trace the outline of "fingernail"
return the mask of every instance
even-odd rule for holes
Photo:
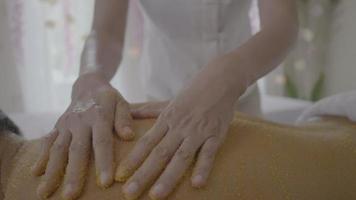
[[[124,187],[124,191],[125,195],[128,199],[133,199],[135,195],[135,194],[138,190],[138,186],[137,182],[132,182],[130,183],[129,183],[127,187]]]
[[[118,182],[122,182],[126,181],[127,177],[128,177],[129,171],[126,167],[120,165],[117,170],[115,177],[115,180]]]
[[[112,180],[112,176],[109,176],[111,175],[107,172],[102,172],[100,176],[101,186],[106,187],[107,187],[111,184]]]
[[[133,130],[129,127],[125,127],[121,130],[122,132],[122,136],[123,134],[124,139],[132,139],[134,138],[134,134]]]
[[[157,184],[159,185],[155,185],[152,189],[149,194],[152,199],[154,199],[161,198],[164,194],[164,186],[161,184]]]
[[[202,176],[201,175],[197,175],[193,177],[192,181],[192,185],[195,187],[202,187],[204,183],[204,180]]]
[[[69,185],[66,185],[63,191],[63,197],[64,199],[68,199],[72,198],[74,191],[72,184],[67,184]]]

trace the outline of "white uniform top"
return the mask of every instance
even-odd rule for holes
[[[143,16],[143,41],[141,54],[137,66],[125,66],[120,73],[122,93],[129,101],[143,101],[166,100],[171,99],[205,66],[212,60],[237,48],[251,37],[251,29],[249,16],[249,12],[251,4],[251,0],[138,0],[139,7]],[[134,29],[126,33],[129,35],[134,34]]]

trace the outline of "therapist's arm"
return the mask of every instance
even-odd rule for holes
[[[244,90],[260,78],[278,66],[288,53],[296,40],[298,33],[298,18],[295,0],[259,0],[258,6],[259,6],[261,26],[261,31],[259,32],[239,48],[224,56],[213,60],[210,65],[199,75],[203,77],[206,74],[217,73],[216,78],[226,80],[225,85],[233,91],[237,88]],[[240,93],[236,92],[235,98],[239,98]]]
[[[115,75],[121,61],[124,44],[124,36],[126,27],[126,23],[128,2],[127,0],[101,0],[95,2],[95,10],[92,28],[91,32],[86,41],[82,55],[81,61],[80,74],[94,72],[103,74],[108,81]]]
[[[207,90],[213,84],[219,85],[220,89],[224,89],[225,92],[221,94],[220,98],[226,97],[235,101],[241,96],[248,87],[255,83],[258,79],[262,77],[279,65],[289,52],[296,40],[298,33],[298,15],[295,0],[259,0],[258,4],[260,13],[261,30],[240,47],[227,54],[212,60],[194,79],[185,90],[187,91],[194,89],[206,89],[206,93],[211,94],[220,94],[213,90]]]
[[[32,170],[35,175],[43,175],[38,190],[38,195],[42,198],[46,198],[56,191],[64,176],[63,199],[74,199],[80,196],[86,177],[91,152],[93,152],[96,166],[97,183],[102,187],[109,187],[114,181],[114,167],[113,142],[114,138],[113,129],[123,139],[132,139],[134,135],[131,126],[131,116],[129,110],[129,105],[116,89],[111,86],[110,80],[114,75],[121,60],[127,16],[128,0],[95,0],[95,11],[92,31],[85,45],[83,53],[79,77],[73,86],[71,104],[58,120],[54,128],[43,142],[41,153]]]
[[[240,47],[227,54],[212,60],[209,65],[205,67],[201,73],[196,76],[194,82],[188,87],[197,87],[195,85],[199,85],[198,87],[203,87],[210,84],[208,82],[212,80],[218,80],[219,84],[228,91],[225,95],[233,96],[233,100],[237,100],[248,87],[279,65],[288,53],[296,40],[298,33],[298,18],[295,0],[259,0],[258,4],[260,13],[261,30]]]
[[[128,0],[95,0],[94,19],[93,17],[92,29],[85,43],[81,58],[79,77],[73,86],[72,95],[72,99],[74,99],[78,96],[80,96],[99,84],[108,84],[116,73],[122,60],[127,17],[128,11]]]
[[[227,54],[213,60],[184,88],[177,97],[173,99],[160,115],[155,125],[140,139],[131,152],[121,163],[117,171],[116,180],[123,181],[128,179],[123,188],[125,194],[128,199],[136,199],[144,192],[146,188],[151,187],[149,194],[154,199],[163,199],[171,193],[193,161],[197,154],[197,159],[192,176],[192,185],[196,187],[204,186],[212,169],[216,153],[225,139],[228,128],[232,118],[234,104],[247,88],[261,77],[273,69],[281,62],[296,39],[298,28],[296,6],[294,0],[259,0],[262,28],[260,32],[255,35],[239,48]]]

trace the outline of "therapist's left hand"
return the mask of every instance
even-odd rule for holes
[[[154,183],[150,190],[149,195],[154,199],[164,199],[170,194],[193,162],[196,154],[198,154],[191,180],[193,187],[201,187],[205,185],[213,165],[216,153],[226,136],[228,128],[233,116],[233,101],[222,98],[217,98],[207,92],[203,96],[200,92],[192,90],[187,90],[169,103],[163,110],[153,127],[142,137],[139,140],[133,149],[129,154],[121,163],[117,170],[116,177],[116,181],[124,181],[129,178],[123,187],[124,193],[127,199],[136,199],[149,187]]]

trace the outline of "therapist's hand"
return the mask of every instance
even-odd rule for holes
[[[194,187],[203,187],[206,183],[214,162],[215,156],[220,146],[224,140],[233,115],[233,103],[229,100],[219,99],[207,90],[205,95],[194,89],[188,89],[172,101],[163,110],[157,121],[151,129],[138,141],[136,145],[126,158],[122,161],[116,172],[116,181],[123,181],[128,179],[123,188],[124,193],[127,199],[136,199],[149,187],[151,187],[149,194],[154,199],[162,199],[167,197],[173,190],[188,168],[193,162],[196,154],[198,154],[191,180]]]
[[[131,114],[134,119],[140,119],[157,118],[166,107],[168,106],[169,102],[170,101],[158,101],[156,102],[150,102],[142,103],[130,104],[130,110]]]
[[[91,152],[94,151],[95,164],[96,168],[98,184],[102,187],[108,187],[113,183],[114,175],[114,151],[113,146],[114,128],[119,136],[123,139],[132,139],[134,136],[131,126],[131,117],[128,103],[122,98],[118,91],[111,86],[103,77],[97,74],[87,74],[81,76],[76,82],[73,87],[72,101],[70,106],[57,122],[53,131],[48,135],[44,141],[40,155],[32,170],[35,175],[44,175],[38,189],[38,193],[41,198],[46,198],[56,191],[62,180],[64,173],[65,175],[64,184],[62,196],[66,199],[74,199],[79,197],[85,182]]]

